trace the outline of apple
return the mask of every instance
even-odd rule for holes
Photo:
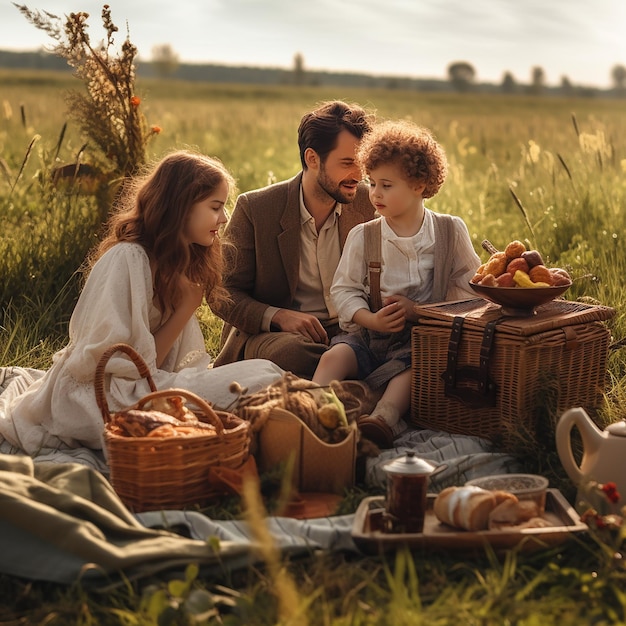
[[[524,272],[528,273],[529,269],[530,269],[528,263],[524,258],[518,257],[510,261],[507,266],[506,271],[513,276],[518,269]]]
[[[529,250],[522,253],[521,257],[527,261],[529,268],[531,268],[537,265],[544,265],[543,259],[540,253],[536,250]]]
[[[515,283],[513,279],[513,275],[507,271],[502,274],[496,278],[496,283],[498,287],[516,287]]]
[[[551,285],[553,284],[553,275],[548,268],[543,265],[544,264],[540,264],[532,267],[529,271],[529,276],[531,280],[535,283],[543,282]]]
[[[550,268],[551,278],[551,284],[555,286],[562,286],[571,284],[571,278],[568,273],[560,268]]]

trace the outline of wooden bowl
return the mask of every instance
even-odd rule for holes
[[[532,288],[514,287],[501,287],[476,284],[469,282],[470,287],[483,298],[502,307],[503,314],[513,316],[529,316],[534,315],[536,307],[551,301],[560,296],[568,290],[572,283],[558,286]]]

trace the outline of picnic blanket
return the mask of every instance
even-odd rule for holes
[[[184,567],[187,563],[196,562],[210,575],[223,576],[225,571],[247,566],[258,559],[254,534],[245,521],[215,520],[195,511],[164,511],[132,514],[119,499],[108,482],[108,466],[101,450],[62,447],[42,450],[30,457],[4,440],[0,445],[0,573],[36,580],[44,580],[70,584],[77,580],[96,585],[111,585],[125,577],[131,579]],[[519,471],[516,460],[509,455],[493,451],[489,442],[478,438],[420,429],[408,425],[396,438],[394,447],[366,460],[365,485],[370,488],[384,488],[386,477],[383,467],[388,461],[413,450],[417,455],[447,467],[432,478],[430,489],[436,492],[449,485],[460,484],[478,476]],[[265,521],[278,549],[285,553],[306,552],[317,549],[358,551],[351,538],[353,514],[304,520],[271,516]],[[26,386],[38,373],[22,368],[12,368],[9,374],[0,367],[0,394],[10,378],[15,385],[16,376]]]
[[[17,577],[71,584],[78,580],[87,585],[112,585],[123,575],[130,580],[184,567],[191,562],[198,563],[207,574],[223,575],[226,570],[247,566],[257,560],[253,537],[244,522],[216,522],[194,511],[167,511],[131,515],[102,474],[83,465],[45,462],[35,463],[32,458],[21,455],[0,455],[0,572]],[[277,518],[268,520],[270,530],[278,539],[278,547],[283,550],[354,549],[349,533],[350,515],[304,522]],[[184,533],[167,530],[174,527],[186,529]]]

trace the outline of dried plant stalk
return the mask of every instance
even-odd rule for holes
[[[124,178],[133,175],[147,161],[147,146],[149,138],[161,131],[157,126],[149,127],[140,107],[141,101],[135,90],[135,60],[137,49],[127,36],[118,52],[115,48],[115,35],[119,30],[112,20],[109,6],[104,4],[101,16],[106,35],[104,41],[98,45],[92,45],[88,31],[89,14],[84,12],[70,13],[63,22],[61,18],[46,11],[34,11],[23,5],[16,5],[19,11],[34,25],[45,32],[57,42],[51,50],[66,60],[69,65],[74,68],[74,75],[84,83],[86,92],[72,90],[67,96],[68,113],[78,123],[97,151],[101,167],[107,174],[109,179]]]

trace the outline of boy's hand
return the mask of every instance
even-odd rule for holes
[[[406,321],[417,322],[417,317],[414,310],[415,302],[401,295],[394,294],[384,299],[383,304],[385,306],[393,303],[397,303],[401,306],[404,311]]]
[[[400,302],[388,298],[385,300],[384,305],[380,310],[373,314],[374,318],[374,325],[373,330],[390,333],[403,331],[406,321],[406,313],[404,308]],[[391,300],[390,303],[386,301]]]

